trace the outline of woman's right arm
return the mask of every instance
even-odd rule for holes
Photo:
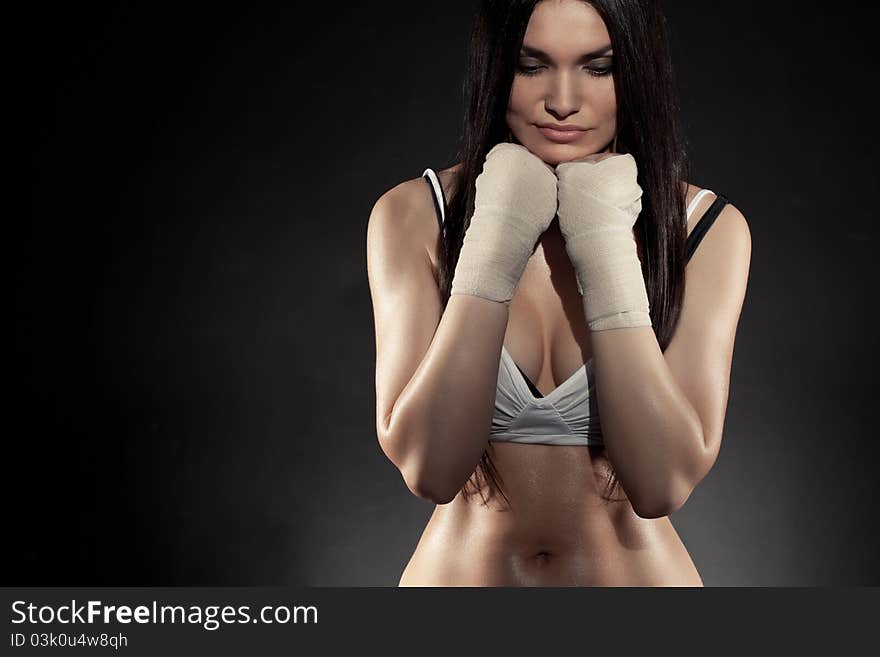
[[[405,192],[404,183],[386,192],[375,204],[370,215],[367,232],[367,268],[374,313],[376,340],[376,424],[378,440],[385,454],[400,471],[408,488],[415,494],[441,505],[451,501],[473,472],[487,444],[491,424],[501,350],[508,318],[507,304],[463,294],[452,295],[443,313],[440,294],[426,246],[425,226],[435,224],[433,215],[426,220],[424,209],[433,212],[432,206],[413,204]]]

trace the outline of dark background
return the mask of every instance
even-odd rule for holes
[[[10,105],[22,114],[10,131],[25,142],[26,213],[7,215],[6,249],[14,268],[15,334],[7,430],[7,558],[3,585],[395,585],[434,506],[410,493],[375,439],[374,332],[365,261],[366,223],[374,200],[397,183],[455,163],[464,57],[472,3],[423,4],[399,1],[271,7],[248,3],[200,10],[142,2],[33,9],[7,23],[18,40]],[[876,420],[876,301],[877,182],[875,10],[836,14],[793,2],[729,3],[713,6],[693,0],[666,3],[684,122],[693,156],[691,182],[727,195],[749,220],[754,245],[750,281],[736,345],[724,442],[716,466],[672,519],[707,585],[880,585]]]

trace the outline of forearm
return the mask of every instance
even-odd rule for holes
[[[655,517],[666,515],[682,505],[691,491],[692,473],[698,469],[699,457],[704,447],[700,418],[675,380],[661,351],[652,328],[645,326],[593,332],[591,336],[598,405],[603,437],[610,460],[627,495],[640,515]]]
[[[634,225],[641,211],[642,190],[638,182],[638,169],[632,154],[604,156],[558,164],[560,225],[582,297],[584,317],[591,332],[598,407],[603,435],[609,458],[636,512],[645,517],[664,516],[686,500],[703,444],[700,418],[670,372],[651,325],[650,305],[634,234]]]
[[[509,313],[507,305],[470,295],[453,294],[450,298],[429,348],[417,369],[397,400],[389,423],[387,451],[396,456],[392,459],[401,470],[410,488],[419,495],[442,503],[451,499],[472,473],[487,443],[491,424],[501,350]]]

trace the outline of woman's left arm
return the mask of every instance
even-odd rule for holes
[[[596,331],[591,334],[597,400],[607,454],[637,514],[648,519],[667,515],[680,508],[712,467],[719,452],[727,403],[734,341],[747,286],[751,255],[751,238],[747,222],[738,209],[728,203],[721,212],[687,266],[685,293],[679,323],[665,353],[661,351],[652,326],[637,326]]]

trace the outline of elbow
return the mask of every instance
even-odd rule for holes
[[[668,516],[677,511],[685,504],[693,488],[679,481],[667,486],[664,490],[654,491],[634,499],[630,497],[631,503],[634,511],[639,517],[647,519],[655,519]]]
[[[424,467],[411,467],[400,470],[409,490],[416,496],[438,505],[448,504],[456,497],[458,490],[448,485],[447,481]]]
[[[668,503],[663,500],[652,499],[647,501],[632,502],[632,506],[635,513],[640,517],[646,519],[656,519],[670,515],[673,511]]]
[[[642,518],[653,519],[671,515],[684,506],[693,491],[706,472],[706,464],[705,450],[699,450],[693,459],[685,463],[680,463],[675,466],[669,466],[671,471],[665,476],[658,477],[659,481],[643,490],[638,490],[634,496],[629,496],[635,513]],[[699,438],[694,440],[694,444],[703,445],[702,431]]]
[[[414,494],[437,505],[444,505],[453,501],[457,494],[457,492],[444,491],[440,489],[422,485],[411,485],[407,485]]]
[[[452,501],[457,494],[458,490],[453,490],[447,477],[442,476],[437,467],[430,464],[424,454],[425,449],[416,449],[417,445],[423,445],[427,443],[412,442],[406,445],[398,438],[390,434],[381,435],[379,442],[385,454],[399,470],[405,484],[412,494],[437,504],[446,504]]]

